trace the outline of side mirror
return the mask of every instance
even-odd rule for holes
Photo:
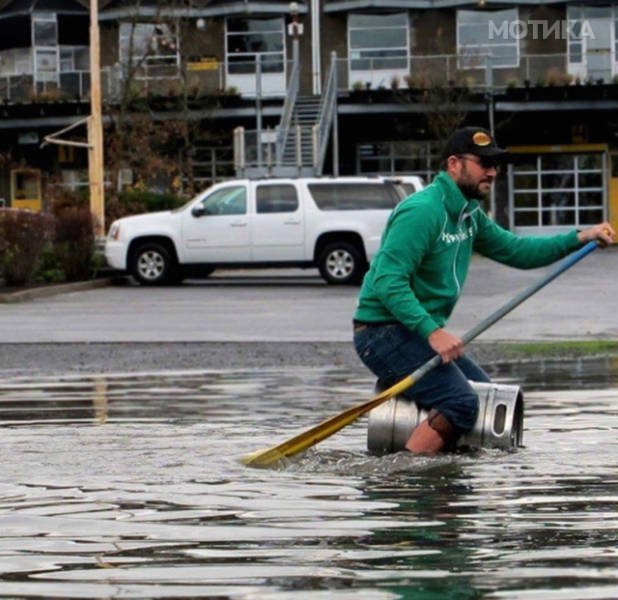
[[[191,213],[196,218],[204,216],[206,213],[203,205],[201,204],[197,204],[191,208]]]

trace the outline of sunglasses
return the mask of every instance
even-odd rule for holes
[[[468,160],[480,166],[484,169],[490,169],[495,168],[498,172],[501,166],[500,161],[493,157],[465,156],[467,155],[456,155],[458,159],[464,160]]]

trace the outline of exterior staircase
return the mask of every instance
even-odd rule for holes
[[[321,100],[320,96],[298,96],[292,114],[292,126],[286,140],[282,155],[282,163],[285,165],[298,165],[297,157],[300,155],[300,161],[301,169],[309,169],[313,171],[314,167],[314,149],[313,128],[318,123],[320,112]]]
[[[298,95],[299,85],[299,63],[295,62],[290,78],[279,124],[276,129],[275,134],[266,144],[262,140],[262,133],[254,131],[246,131],[241,126],[234,131],[234,166],[237,177],[306,177],[322,175],[325,156],[331,134],[336,137],[337,88],[336,73],[336,56],[333,52],[331,66],[321,95],[302,96]]]

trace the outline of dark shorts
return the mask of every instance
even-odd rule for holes
[[[425,410],[436,409],[451,422],[460,433],[466,433],[474,427],[478,413],[478,396],[468,381],[490,382],[490,378],[481,367],[468,357],[463,356],[453,362],[440,365],[428,373],[402,394]],[[355,349],[363,363],[377,376],[379,385],[389,387],[411,373],[436,354],[425,339],[399,324],[388,324],[377,326],[368,326],[355,329],[354,336]]]

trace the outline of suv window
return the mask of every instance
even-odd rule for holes
[[[257,213],[278,213],[295,212],[299,206],[297,191],[295,186],[288,184],[278,184],[274,185],[261,185],[257,187],[256,194],[256,206]]]
[[[392,185],[380,182],[363,184],[364,183],[336,183],[322,182],[308,184],[308,188],[318,208],[325,211],[334,210],[356,210],[393,209],[399,200],[397,193]]]
[[[399,184],[404,191],[407,195],[410,195],[416,192],[416,189],[414,185],[410,183],[404,182],[402,182]]]
[[[206,215],[233,215],[246,214],[247,208],[246,189],[244,185],[237,187],[228,187],[214,191],[201,201]]]

